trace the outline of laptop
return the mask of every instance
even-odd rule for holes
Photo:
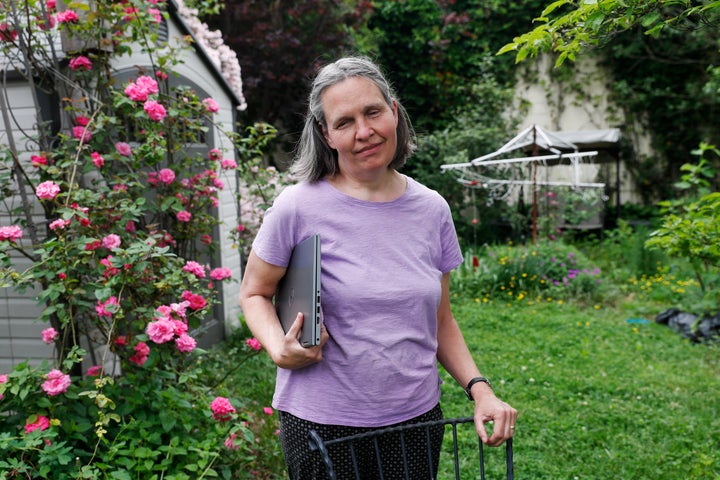
[[[321,244],[319,235],[314,235],[299,243],[293,250],[285,275],[279,283],[275,296],[275,307],[284,331],[288,331],[296,319],[298,312],[302,312],[304,317],[300,343],[306,347],[320,345],[321,327],[320,301],[321,297]]]

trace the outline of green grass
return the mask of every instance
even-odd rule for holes
[[[507,303],[496,301],[486,303],[456,297],[453,309],[482,372],[492,379],[498,396],[520,411],[514,447],[516,479],[720,479],[720,350],[716,346],[692,345],[665,325],[628,323],[627,319],[645,316],[649,320],[662,309],[652,304],[620,303],[618,307],[577,306],[566,302]],[[260,355],[223,382],[235,398],[249,398],[249,409],[270,404],[275,370],[266,355]],[[263,473],[259,478],[284,478],[282,460],[276,437],[265,432],[257,441],[262,454],[253,468]],[[472,406],[454,382],[444,373],[442,404],[447,418],[472,415]],[[459,427],[463,478],[478,478],[466,469],[477,464],[475,435],[468,429]],[[485,449],[487,479],[505,478],[504,449]],[[440,478],[453,478],[451,458],[444,456]],[[275,431],[272,423],[262,431]],[[228,362],[232,355],[221,355]],[[274,415],[268,422],[278,421]]]

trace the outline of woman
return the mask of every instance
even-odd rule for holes
[[[249,257],[240,292],[240,301],[248,326],[279,368],[273,405],[280,412],[281,440],[291,479],[324,478],[319,458],[308,453],[307,431],[314,428],[326,439],[393,425],[441,419],[440,380],[437,369],[438,360],[475,402],[474,416],[478,435],[489,446],[498,446],[513,435],[517,412],[495,396],[489,383],[480,374],[450,309],[449,275],[463,260],[447,203],[440,195],[397,171],[415,149],[410,121],[378,67],[365,58],[343,58],[323,68],[315,78],[309,98],[309,109],[292,170],[302,181],[284,190],[267,212]],[[320,345],[305,349],[298,341],[303,319],[300,313],[291,329],[284,334],[271,301],[279,281],[283,276],[294,245],[318,232],[322,242],[322,310],[324,323]],[[436,460],[443,435],[435,436]],[[493,432],[489,436],[484,424],[493,420]],[[346,461],[334,459],[336,470]]]

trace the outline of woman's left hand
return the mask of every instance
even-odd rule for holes
[[[489,392],[479,397],[475,402],[474,418],[477,432],[483,442],[489,446],[500,446],[507,440],[513,437],[518,413],[514,408],[497,398],[494,394]],[[492,434],[488,435],[486,424],[493,421]]]

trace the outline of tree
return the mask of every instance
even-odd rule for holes
[[[594,2],[561,0],[549,4],[535,20],[539,25],[532,30],[516,37],[499,50],[499,54],[514,52],[517,63],[545,51],[557,53],[556,66],[562,66],[566,60],[574,61],[582,52],[601,52],[602,61],[614,79],[609,86],[617,103],[624,110],[629,126],[635,122],[645,126],[652,134],[656,158],[640,159],[633,167],[637,173],[639,190],[649,199],[660,198],[669,192],[688,153],[702,141],[714,144],[720,143],[720,134],[716,128],[720,103],[718,33],[720,6],[717,2],[661,1],[636,0],[622,3],[605,0]],[[720,159],[709,158],[716,166]]]
[[[361,23],[371,8],[370,1],[324,1],[276,0],[271,2],[252,0],[228,2],[221,14],[209,18],[207,23],[222,29],[224,41],[235,50],[243,69],[244,90],[248,99],[248,108],[245,116],[251,121],[263,121],[274,125],[289,136],[285,141],[293,143],[301,128],[306,108],[306,99],[309,88],[308,84],[320,66],[353,49],[352,40],[348,30]]]

